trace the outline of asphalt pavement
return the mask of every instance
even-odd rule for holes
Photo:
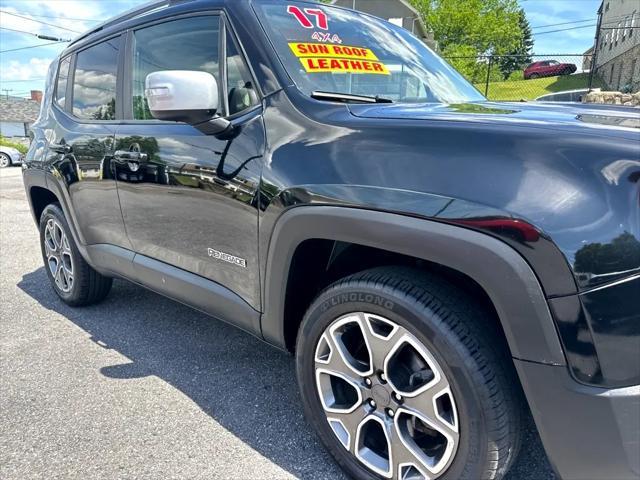
[[[23,187],[20,167],[0,169],[0,480],[48,479],[345,479],[316,438],[304,418],[295,381],[293,358],[230,326],[128,282],[117,280],[107,300],[96,306],[74,309],[60,302],[49,285],[41,259],[37,230],[30,214]],[[554,479],[534,427],[530,423],[521,456],[507,480],[550,480]]]

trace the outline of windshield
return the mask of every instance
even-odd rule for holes
[[[306,2],[283,2],[276,0],[264,0],[257,4],[258,14],[283,64],[298,88],[308,95],[317,91],[356,95],[376,96],[404,103],[459,103],[485,101],[484,97],[447,63],[436,55],[421,41],[402,28],[367,15],[344,9]]]

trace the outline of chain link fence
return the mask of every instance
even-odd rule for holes
[[[582,95],[592,89],[607,87],[598,74],[591,75],[592,56],[581,54],[551,54],[553,55],[505,56],[498,55],[469,57],[443,57],[481,91],[489,100],[502,101],[528,101],[559,92],[576,91],[573,95],[554,96],[556,100],[579,101]]]

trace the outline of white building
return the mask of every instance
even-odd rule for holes
[[[640,2],[636,0],[604,0],[598,12],[599,16],[599,33],[596,37],[595,69],[597,73],[611,90],[621,90],[629,85],[634,92],[640,90]]]

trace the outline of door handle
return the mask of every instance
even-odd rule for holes
[[[116,162],[124,166],[131,172],[136,173],[140,170],[141,166],[146,165],[149,156],[145,153],[134,150],[116,150],[113,156]]]
[[[148,159],[148,154],[141,152],[133,151],[118,150],[114,152],[114,158],[117,160],[126,162],[145,163]]]
[[[66,154],[71,153],[72,149],[72,147],[64,142],[63,140],[61,143],[50,143],[48,148],[52,151],[56,152],[57,153]]]

